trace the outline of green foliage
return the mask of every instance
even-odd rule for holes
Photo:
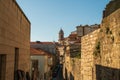
[[[100,42],[99,40],[96,44],[95,49],[93,53],[94,56],[100,56]]]
[[[80,59],[81,57],[81,52],[79,52],[76,56],[76,58]]]
[[[114,36],[111,37],[112,41],[113,43],[114,41]]]
[[[109,27],[106,27],[106,34],[108,34],[107,38],[110,38],[113,43],[114,41],[114,35],[113,37],[112,32]]]
[[[106,27],[106,34],[108,34],[110,30],[109,27]]]
[[[112,31],[110,31],[110,34],[112,34]]]

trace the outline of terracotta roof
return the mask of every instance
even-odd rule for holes
[[[68,38],[69,38],[69,41],[76,41],[77,39],[77,34],[70,34]]]
[[[43,42],[38,41],[34,42],[30,42],[30,46],[33,48],[42,50],[52,54],[56,54],[56,50],[55,45],[58,43],[54,42]]]
[[[30,44],[55,44],[52,42],[43,42],[38,41],[34,42],[30,42]]]
[[[77,34],[71,34],[70,33],[69,38],[76,37],[77,37]]]
[[[33,55],[50,55],[50,53],[43,50],[42,49],[30,48],[30,54]]]

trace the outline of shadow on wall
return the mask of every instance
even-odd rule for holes
[[[65,69],[65,80],[74,80],[74,76],[73,76],[71,72],[69,77],[68,74],[69,76],[69,74],[66,68]]]
[[[120,80],[120,69],[112,68],[99,65],[96,65],[96,80]]]
[[[68,80],[68,75],[66,67],[65,70],[65,80]]]
[[[72,73],[70,73],[70,80],[74,80],[74,75],[73,77]]]

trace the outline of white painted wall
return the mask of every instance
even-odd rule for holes
[[[36,55],[32,56],[31,55],[31,60],[38,60],[38,68],[40,75],[41,73],[40,77],[42,74],[43,79],[44,77],[44,73],[48,72],[48,62],[47,58],[48,60],[47,56],[44,56],[40,55],[42,56]],[[32,72],[32,67],[31,69]],[[32,66],[32,62],[31,65]]]

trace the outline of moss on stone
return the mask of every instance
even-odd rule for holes
[[[96,44],[95,49],[93,53],[94,56],[100,56],[100,42],[99,40]]]

